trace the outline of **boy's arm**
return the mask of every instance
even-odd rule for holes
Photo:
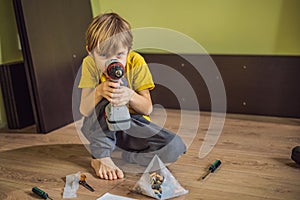
[[[105,98],[110,101],[112,97],[114,88],[115,88],[119,87],[119,83],[115,83],[110,81],[105,81],[97,86],[96,88],[82,88],[81,100],[80,105],[80,110],[81,114],[85,116],[89,116],[92,112],[95,107],[102,99],[103,98]]]
[[[121,87],[113,89],[113,93],[111,97],[110,102],[115,106],[122,106],[128,104],[130,105],[133,110],[142,115],[150,115],[152,111],[152,102],[150,93],[148,89],[143,90],[139,91],[135,91],[125,86],[121,86]]]
[[[97,98],[95,98],[95,93],[96,89],[94,88],[82,88],[81,100],[80,105],[80,110],[81,114],[85,116],[89,116],[97,104],[97,103],[101,101],[102,98],[101,97]]]
[[[145,89],[134,93],[132,97],[129,102],[130,106],[137,112],[144,115],[150,115],[153,109],[151,97],[150,93],[148,89]]]

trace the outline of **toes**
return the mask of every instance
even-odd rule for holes
[[[122,179],[124,176],[123,172],[120,170],[116,169],[114,170],[110,170],[105,173],[103,173],[103,175],[104,179],[109,180],[113,180]]]
[[[101,174],[99,174],[99,177],[102,179],[104,179],[104,176]]]
[[[110,171],[107,172],[108,178],[109,180],[113,180],[113,173]]]
[[[104,179],[104,174],[101,172],[100,171],[98,176],[102,179]]]
[[[124,174],[122,170],[121,170],[116,166],[115,165],[111,159],[112,158],[104,158],[100,160],[93,159],[91,163],[91,164],[95,171],[98,177],[102,179],[109,180],[113,180],[120,179],[124,178]]]
[[[107,180],[110,178],[108,176],[107,173],[102,173],[102,177],[100,178]]]
[[[118,169],[116,169],[116,172],[117,178],[121,179],[124,178],[124,174],[122,170]]]

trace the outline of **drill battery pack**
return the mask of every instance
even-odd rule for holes
[[[112,106],[110,102],[105,108],[106,120],[108,127],[109,130],[112,131],[117,131],[126,130],[130,128],[131,124],[131,117],[128,109],[127,106]]]

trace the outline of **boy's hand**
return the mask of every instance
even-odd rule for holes
[[[119,106],[126,105],[131,99],[135,92],[131,89],[127,87],[123,86],[121,86],[118,88],[113,90],[112,98],[111,99],[111,103],[115,106]]]
[[[100,84],[96,87],[96,91],[95,94],[96,98],[101,96],[105,98],[109,101],[111,102],[114,95],[112,94],[114,94],[114,90],[116,90],[120,85],[120,83],[118,82],[106,81]]]
[[[120,83],[118,82],[106,81],[97,86],[95,95],[104,97],[105,98],[115,106],[119,106],[126,105],[130,100],[134,94],[134,92],[133,90],[129,88],[124,86],[120,86]]]

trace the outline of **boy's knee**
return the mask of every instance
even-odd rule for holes
[[[180,137],[176,135],[163,149],[164,153],[161,154],[161,159],[162,159],[164,163],[172,163],[178,160],[179,157],[186,152],[186,145],[185,145]]]

